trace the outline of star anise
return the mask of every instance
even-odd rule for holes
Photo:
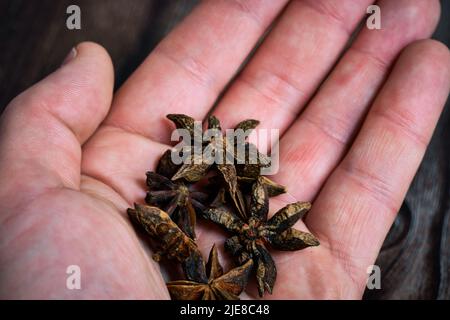
[[[157,244],[159,249],[153,256],[154,261],[160,261],[163,256],[169,259],[174,259],[180,263],[188,280],[195,280],[203,277],[202,271],[204,267],[202,256],[194,240],[190,238],[173,222],[168,214],[162,210],[156,207],[145,205],[136,204],[134,209],[129,208],[127,212],[131,220],[143,228]]]
[[[174,181],[182,178],[190,182],[196,182],[202,179],[208,172],[216,160],[222,160],[215,162],[226,163],[227,157],[230,163],[234,165],[234,149],[229,150],[232,145],[222,134],[219,120],[213,116],[208,117],[208,130],[210,130],[211,136],[205,137],[205,141],[201,141],[202,149],[200,150],[196,150],[192,149],[192,151],[201,151],[200,155],[193,152],[190,163],[184,163],[178,170],[172,178]],[[184,115],[178,114],[171,114],[166,116],[175,123],[177,129],[185,129],[189,131],[192,136],[194,134],[193,123],[194,119]],[[194,143],[194,138],[191,138],[191,143]]]
[[[201,214],[202,210],[205,208],[203,204],[207,199],[208,195],[202,192],[190,189],[186,184],[181,181],[174,182],[167,178],[155,172],[147,172],[147,184],[149,190],[145,199],[146,203],[153,206],[157,206],[163,209],[184,232],[193,239],[195,239],[195,233],[196,213]]]
[[[270,164],[268,158],[259,153],[254,145],[248,143],[245,139],[247,135],[241,135],[241,139],[234,137],[224,137],[221,131],[220,121],[214,116],[208,117],[208,129],[211,129],[213,133],[209,140],[202,143],[202,150],[201,154],[193,153],[190,163],[182,164],[172,177],[172,180],[183,179],[190,182],[196,182],[204,178],[214,164],[224,181],[233,204],[238,213],[242,218],[246,219],[247,215],[245,203],[242,193],[238,186],[238,170],[242,176],[247,177],[254,178],[259,175],[261,167]],[[186,129],[194,136],[194,119],[184,115],[176,114],[166,116],[173,121],[178,129]],[[250,119],[243,121],[236,126],[234,130],[241,130],[247,134],[259,124],[259,121]],[[251,162],[250,159],[257,159]]]
[[[246,287],[253,263],[253,261],[249,260],[241,266],[235,268],[224,274],[223,269],[219,261],[217,249],[215,245],[212,246],[207,265],[202,264],[203,268],[203,272],[199,272],[203,276],[195,281],[184,280],[170,281],[167,285],[171,297],[176,300],[239,300],[239,295]]]
[[[309,211],[311,204],[307,202],[298,202],[287,205],[274,214],[272,218],[268,219],[269,199],[267,187],[261,177],[255,181],[252,188],[249,211],[250,215],[248,221],[243,220],[224,206],[214,206],[204,210],[204,217],[222,226],[235,235],[225,241],[225,247],[237,260],[241,264],[253,258],[256,268],[256,273],[259,296],[263,296],[265,291],[272,293],[276,278],[276,266],[266,246],[268,244],[274,249],[291,251],[303,249],[310,246],[317,246],[320,242],[311,234],[297,230],[291,227]]]

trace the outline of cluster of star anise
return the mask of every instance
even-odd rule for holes
[[[291,251],[319,245],[318,240],[311,234],[297,230],[291,227],[308,212],[311,206],[309,202],[298,202],[287,205],[268,219],[269,198],[286,192],[284,187],[261,175],[261,168],[270,166],[270,160],[245,139],[229,138],[223,135],[219,120],[213,116],[208,118],[208,128],[216,133],[205,138],[198,131],[193,118],[185,115],[172,114],[167,116],[175,125],[177,129],[183,129],[189,133],[191,146],[187,145],[183,151],[167,150],[162,156],[155,172],[147,172],[147,185],[149,190],[145,199],[146,205],[135,204],[135,209],[128,209],[128,213],[132,221],[143,227],[154,240],[156,252],[153,257],[157,262],[163,257],[175,260],[181,264],[186,279],[169,282],[167,286],[172,298],[181,300],[214,299],[237,299],[246,286],[251,273],[255,274],[260,297],[266,292],[272,293],[277,274],[275,263],[270,254],[268,248]],[[225,240],[225,248],[235,259],[238,266],[224,274],[218,259],[217,249],[213,244],[207,264],[204,260],[196,244],[195,228],[197,216],[211,221],[219,225],[233,235]],[[255,120],[245,120],[237,125],[235,130],[242,130],[247,136],[260,123]],[[171,159],[174,151],[183,157],[186,150],[192,151],[194,145],[200,148],[201,153],[187,152],[184,158],[190,160],[178,165]],[[237,150],[245,150],[243,155]],[[224,161],[211,161],[219,158]]]

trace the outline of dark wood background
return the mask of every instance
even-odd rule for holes
[[[101,43],[111,54],[115,67],[117,88],[123,82],[167,32],[194,7],[198,0],[58,0],[0,0],[0,112],[13,97],[58,67],[72,46],[85,39]],[[382,271],[381,290],[366,291],[365,299],[450,299],[450,104],[448,103],[420,169],[412,185],[399,215],[386,240],[377,262]],[[442,0],[442,17],[434,37],[450,46],[450,0]],[[72,4],[78,4],[82,10],[82,30],[70,31],[65,27],[67,7]]]

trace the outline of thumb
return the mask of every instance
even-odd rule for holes
[[[90,137],[107,114],[111,104],[113,89],[113,70],[111,60],[103,48],[93,43],[82,43],[71,51],[61,67],[53,73],[18,96],[8,105],[0,119],[0,181],[7,183],[0,188],[0,198],[10,201],[19,194],[22,202],[27,195],[31,196],[46,189],[62,186],[75,189],[79,187],[80,177],[81,145]]]

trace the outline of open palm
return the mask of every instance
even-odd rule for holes
[[[319,238],[321,246],[297,252],[274,253],[279,275],[271,298],[360,298],[364,290],[368,267],[373,264],[420,162],[449,92],[450,80],[450,55],[446,46],[431,40],[416,41],[430,36],[439,17],[439,2],[427,0],[378,1],[382,14],[382,30],[362,29],[347,49],[346,44],[372,0],[338,1],[312,0],[246,1],[204,1],[156,48],[113,98],[113,69],[107,53],[100,46],[90,43],[80,44],[60,69],[13,100],[0,120],[0,298],[169,298],[158,266],[152,259],[147,245],[139,240],[126,215],[126,208],[143,201],[145,172],[152,169],[169,143],[171,126],[164,116],[169,113],[184,113],[203,120],[225,87],[226,91],[214,110],[225,129],[248,117],[261,120],[260,128],[281,130],[280,169],[274,180],[287,186],[289,195],[271,200],[272,211],[293,200],[314,200],[313,208],[301,228],[307,228]],[[228,83],[269,25],[280,14],[279,19],[252,58],[228,88]],[[198,237],[202,250],[207,253],[213,242],[223,242],[222,235],[199,226]],[[67,268],[77,264],[81,271],[81,290],[66,289]],[[254,286],[250,285],[246,296],[255,297]]]

